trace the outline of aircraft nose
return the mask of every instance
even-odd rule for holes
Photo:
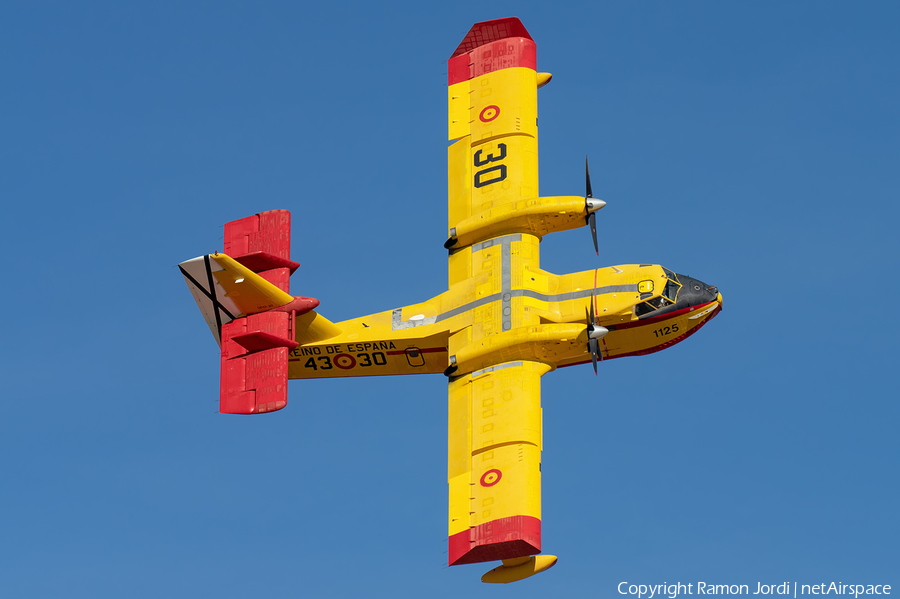
[[[683,286],[681,292],[686,292],[687,298],[692,306],[699,305],[719,300],[720,301],[721,295],[716,286],[709,285],[697,279],[679,274],[677,275]]]

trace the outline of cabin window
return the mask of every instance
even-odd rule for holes
[[[425,365],[425,360],[424,356],[419,348],[415,347],[410,347],[405,350],[405,352],[409,365],[413,367],[419,367]]]
[[[639,317],[654,311],[659,308],[668,304],[664,297],[656,297],[644,302],[640,303],[635,306],[635,314]]]

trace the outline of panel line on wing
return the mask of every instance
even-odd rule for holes
[[[534,136],[521,132],[517,131],[515,132],[505,133],[491,136],[490,138],[479,139],[471,142],[471,147],[474,148],[485,143],[489,142],[493,142],[499,139],[512,137],[515,136],[520,136],[534,138]]]
[[[483,447],[478,449],[474,449],[471,453],[473,457],[480,454],[502,447],[514,445],[530,445],[534,447],[539,447],[537,444],[526,440],[518,440],[516,441],[504,442],[491,445]]]
[[[502,330],[506,331],[512,329],[512,294],[510,293],[511,287],[511,240],[504,239],[501,244],[501,314]]]
[[[486,241],[474,244],[470,247],[473,253],[493,246],[499,244],[506,244],[523,240],[521,234],[510,234],[486,240]]]
[[[508,362],[499,364],[480,370],[471,373],[470,377],[475,378],[484,374],[508,368],[515,367],[523,366],[523,361],[518,361],[516,362]]]

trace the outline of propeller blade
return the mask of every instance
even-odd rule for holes
[[[588,164],[588,160],[587,155],[585,160],[586,182],[586,198],[592,198],[592,190],[589,171]]]
[[[592,292],[591,299],[589,316],[590,320],[589,323],[592,330],[595,324],[594,305],[595,301],[594,300],[594,296]]]
[[[588,349],[590,353],[595,375],[597,375],[597,365],[598,359],[602,360],[598,339],[593,336],[595,331],[594,297],[592,293],[590,303],[590,308],[585,310],[587,322],[588,342]],[[600,327],[601,331],[605,334],[607,329]]]
[[[595,249],[596,255],[599,256],[598,241],[597,235],[596,220],[595,212],[591,212],[588,216],[588,224],[590,228]]]

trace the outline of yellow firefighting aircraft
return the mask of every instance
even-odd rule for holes
[[[277,209],[225,224],[224,251],[183,262],[180,268],[221,350],[220,412],[254,414],[282,409],[287,403],[287,379],[442,373],[448,377],[449,565],[502,560],[502,564],[481,577],[484,582],[512,582],[550,568],[558,558],[541,553],[541,476],[542,420],[540,377],[556,368],[592,362],[596,374],[598,361],[659,351],[686,339],[722,310],[722,297],[716,288],[658,265],[620,265],[555,276],[539,267],[539,244],[544,235],[588,225],[597,249],[595,214],[606,203],[593,197],[587,165],[585,196],[540,197],[538,191],[537,90],[552,77],[536,71],[536,45],[517,17],[475,24],[449,60],[449,179],[448,222],[449,290],[426,301],[333,324],[315,311],[319,300],[289,295],[289,278],[298,265],[290,259],[290,213]]]

